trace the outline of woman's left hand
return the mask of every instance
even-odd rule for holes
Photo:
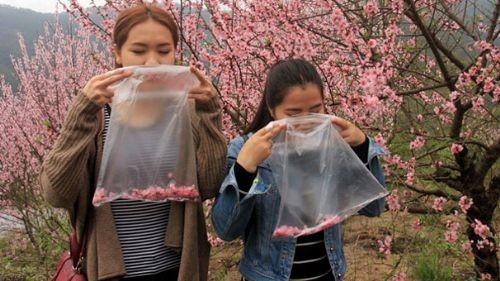
[[[364,143],[366,137],[365,135],[357,126],[350,122],[346,120],[336,116],[333,116],[331,119],[333,124],[337,126],[340,130],[340,134],[347,143],[352,147],[354,147],[360,145]]]
[[[209,101],[216,96],[216,91],[211,81],[198,69],[192,66],[190,69],[192,73],[196,76],[200,83],[200,84],[190,90],[188,94],[188,98],[192,98],[198,102],[205,103]]]

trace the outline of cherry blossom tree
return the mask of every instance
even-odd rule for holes
[[[21,228],[40,257],[42,262],[51,261],[56,258],[45,258],[51,254],[60,255],[60,248],[53,245],[66,245],[68,231],[68,221],[60,211],[49,206],[43,199],[38,180],[38,176],[43,158],[51,148],[58,134],[71,100],[76,93],[93,74],[100,73],[103,69],[99,62],[104,62],[106,58],[97,52],[98,48],[97,44],[91,42],[91,36],[85,30],[75,31],[70,34],[64,34],[62,28],[59,24],[45,26],[42,34],[34,44],[34,53],[29,55],[22,35],[19,39],[21,53],[19,57],[11,59],[20,86],[15,90],[0,75],[0,152],[0,218],[2,223],[8,223],[16,229]],[[48,264],[51,272],[53,264]]]
[[[226,136],[232,137],[241,132],[252,118],[261,94],[266,73],[270,66],[279,60],[294,57],[303,57],[314,63],[322,76],[326,86],[325,95],[330,113],[342,116],[354,122],[390,152],[383,160],[389,189],[393,191],[387,200],[390,213],[406,212],[453,216],[441,225],[444,232],[443,238],[451,244],[458,244],[473,256],[478,277],[495,280],[499,278],[496,233],[492,220],[500,198],[500,175],[498,171],[498,159],[500,155],[499,108],[500,91],[499,78],[500,50],[498,46],[500,1],[438,0],[371,0],[365,1],[343,0],[289,0],[273,1],[235,0],[192,0],[170,1],[155,1],[173,15],[181,31],[181,40],[177,57],[179,64],[194,64],[206,70],[213,78],[224,107],[223,125]],[[43,156],[53,143],[70,99],[90,76],[113,67],[110,59],[113,18],[120,10],[143,1],[125,0],[106,1],[106,5],[86,10],[76,0],[60,1],[64,8],[83,27],[77,37],[67,37],[59,32],[57,36],[40,38],[34,57],[24,53],[20,59],[14,60],[22,88],[14,92],[2,81],[1,113],[3,118],[2,138],[9,141],[2,145],[7,154],[0,156],[4,194],[16,189],[15,184],[37,192],[37,183],[33,180]],[[395,238],[383,235],[377,245],[384,254],[390,254]],[[417,219],[410,224],[414,231],[420,231],[422,222]],[[460,219],[464,218],[465,235],[460,235]],[[402,272],[394,275],[397,280],[404,280],[406,273]],[[90,33],[103,48],[91,44]]]

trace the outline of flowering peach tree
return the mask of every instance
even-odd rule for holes
[[[387,199],[389,211],[396,220],[401,212],[447,216],[442,225],[445,241],[462,249],[473,257],[477,276],[484,279],[499,280],[498,246],[492,220],[500,198],[500,177],[498,166],[500,151],[499,113],[500,87],[499,82],[500,50],[498,46],[500,1],[438,0],[335,1],[317,0],[257,1],[253,0],[183,0],[179,1],[154,1],[174,16],[181,32],[181,40],[177,57],[179,64],[193,64],[204,69],[213,78],[224,108],[223,129],[229,139],[242,131],[252,118],[261,94],[266,73],[270,66],[281,59],[303,57],[313,62],[324,79],[326,100],[330,113],[342,116],[354,122],[391,153],[383,157],[387,183],[391,193]],[[5,206],[12,204],[10,194],[16,185],[37,194],[39,188],[34,178],[41,160],[54,141],[70,99],[90,76],[114,67],[110,58],[113,19],[119,11],[141,1],[125,0],[106,1],[106,5],[85,10],[77,0],[61,1],[63,6],[82,27],[80,33],[68,38],[63,35],[41,37],[34,57],[25,53],[14,62],[22,86],[15,92],[3,81],[0,107],[2,116],[2,153],[0,160],[2,168],[0,197]],[[379,238],[378,246],[383,254],[390,254],[394,233]],[[419,230],[422,223],[417,219],[410,224],[412,229]],[[406,272],[394,273],[395,280],[404,280]],[[95,37],[96,43],[88,40],[90,34]],[[210,236],[215,245],[221,241]],[[97,43],[107,48],[98,48]]]
[[[54,269],[52,263],[67,245],[68,220],[63,217],[60,211],[50,207],[43,199],[38,180],[38,174],[44,157],[51,148],[60,130],[71,99],[82,86],[94,75],[104,70],[99,63],[105,60],[97,51],[97,43],[92,43],[90,35],[83,30],[65,34],[62,27],[58,25],[53,26],[45,25],[40,36],[34,43],[34,52],[30,54],[22,37],[19,38],[20,56],[11,60],[19,83],[16,88],[8,84],[0,74],[0,149],[1,153],[0,160],[0,226],[18,232],[11,243],[13,259],[25,259],[32,266],[36,266],[38,274],[44,275],[47,280]],[[37,257],[34,261],[19,253],[31,245]],[[8,249],[2,249],[3,254],[7,254]],[[1,228],[0,239],[3,233]]]

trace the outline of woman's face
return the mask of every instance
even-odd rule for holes
[[[127,39],[121,48],[115,52],[117,62],[123,66],[140,65],[174,64],[175,60],[175,47],[172,34],[167,27],[151,19],[150,19],[142,23],[135,25],[128,33]]]
[[[306,83],[308,84],[293,87],[289,89],[282,102],[272,110],[271,109],[271,114],[275,120],[283,119],[288,117],[302,115],[310,113],[325,113],[325,110],[323,102],[323,98],[321,94],[320,89],[317,85],[310,83]]]

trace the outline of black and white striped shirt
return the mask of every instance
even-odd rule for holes
[[[123,257],[127,273],[127,277],[135,277],[152,275],[167,270],[179,267],[181,258],[180,254],[165,246],[165,237],[169,216],[170,202],[148,202],[137,200],[118,199],[111,202],[111,206],[118,237],[121,245]],[[108,130],[110,118],[110,108],[106,106],[104,112],[103,143],[105,141]]]

